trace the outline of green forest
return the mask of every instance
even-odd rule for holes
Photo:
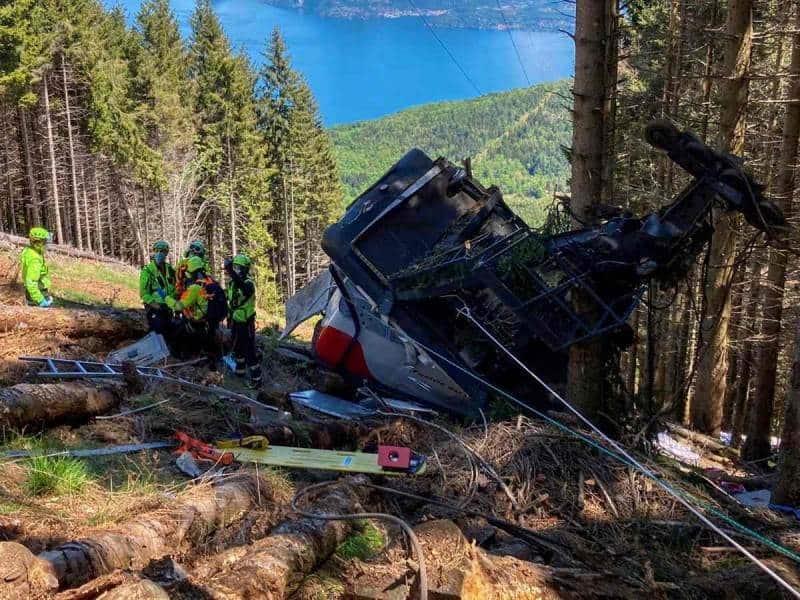
[[[554,191],[563,191],[567,185],[569,165],[564,148],[570,143],[571,125],[565,99],[569,93],[569,82],[563,81],[460,101],[436,103],[412,108],[384,118],[336,127],[330,132],[348,203],[381,176],[396,160],[411,148],[418,147],[434,158],[442,155],[455,163],[471,156],[474,173],[484,185],[497,185],[503,192],[507,202],[533,225],[539,223]]]

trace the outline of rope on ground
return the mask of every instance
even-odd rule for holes
[[[300,499],[312,492],[329,486],[341,484],[339,480],[309,485],[296,493],[291,502],[292,510],[301,516],[312,519],[329,520],[349,520],[378,519],[390,522],[401,528],[408,537],[417,559],[418,569],[419,594],[420,600],[428,600],[428,589],[427,574],[421,545],[412,528],[403,520],[396,516],[384,513],[373,513],[369,512],[345,514],[325,513],[314,513],[298,508],[297,504]]]
[[[616,442],[606,435],[512,353],[495,339],[480,322],[473,318],[466,306],[458,312],[471,320],[491,340],[536,381],[541,385],[582,422],[609,444],[614,450],[610,450],[589,437],[577,432],[539,411],[420,342],[409,338],[416,345],[485,385],[520,407],[537,415],[553,425],[587,443],[607,455],[623,463],[636,469],[653,481],[699,519],[705,525],[729,543],[766,573],[793,596],[800,599],[800,593],[763,562],[721,529],[697,508],[689,502],[687,498],[697,501],[685,492],[676,489],[634,458]],[[716,509],[712,509],[708,511],[729,523],[741,531],[745,531],[754,539],[800,563],[800,556],[790,550],[747,528]]]

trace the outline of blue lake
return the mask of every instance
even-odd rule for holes
[[[255,64],[262,64],[265,44],[272,29],[277,25],[284,33],[294,67],[304,74],[318,100],[325,124],[331,125],[378,117],[410,106],[434,101],[460,99],[474,96],[572,76],[574,69],[573,43],[564,33],[514,31],[513,36],[521,61],[507,32],[469,29],[435,29],[441,44],[420,18],[385,19],[362,21],[321,18],[294,11],[271,7],[258,0],[217,0],[214,5],[233,46],[244,50]],[[194,6],[194,0],[172,0],[172,6],[180,21],[183,32],[188,36],[188,22]],[[107,4],[121,4],[133,20],[141,0],[107,0]]]

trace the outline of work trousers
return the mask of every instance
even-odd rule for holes
[[[260,384],[262,377],[261,367],[255,340],[255,315],[246,321],[242,322],[230,320],[233,339],[233,351],[236,362],[236,374],[240,376],[249,375],[250,379],[253,384]]]
[[[149,331],[153,331],[169,339],[172,328],[173,312],[165,305],[161,305],[159,309],[154,309],[147,306],[145,308]]]
[[[222,347],[218,331],[218,322],[192,321],[182,317],[177,321],[173,335],[175,350],[183,359],[203,353],[208,359],[211,370],[215,370],[222,356]]]

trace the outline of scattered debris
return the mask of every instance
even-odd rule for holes
[[[117,350],[109,354],[106,358],[106,363],[115,364],[119,364],[130,362],[143,366],[148,366],[153,365],[168,358],[170,353],[163,336],[155,332],[151,332],[135,343]]]
[[[98,448],[76,449],[49,452],[36,452],[28,450],[12,451],[7,451],[2,453],[3,458],[14,458],[31,457],[41,455],[45,455],[49,457],[66,456],[77,458],[108,456],[118,454],[124,454],[138,452],[145,450],[151,450],[169,448],[175,446],[174,442],[166,441],[151,442],[136,444],[115,445]]]

